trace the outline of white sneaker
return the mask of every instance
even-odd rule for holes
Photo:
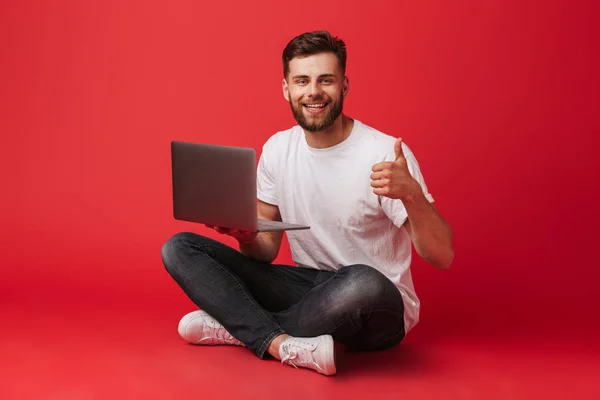
[[[203,345],[233,345],[244,346],[244,344],[235,338],[216,320],[203,310],[198,310],[187,314],[180,321],[178,327],[178,331],[181,337],[192,344]]]
[[[312,338],[287,337],[280,345],[279,354],[281,358],[281,362],[297,367],[303,367],[311,369],[325,375],[336,375],[334,341],[330,335],[323,335]]]

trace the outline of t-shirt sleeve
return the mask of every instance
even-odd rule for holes
[[[266,203],[274,205],[278,205],[275,175],[275,154],[270,143],[268,142],[263,146],[257,169],[257,195],[258,199]]]
[[[397,227],[401,227],[405,223],[408,216],[407,212],[401,200],[388,198],[384,196],[380,196],[382,208],[386,214],[393,222]],[[407,161],[409,171],[413,177],[420,185],[426,198],[430,202],[434,202],[434,198],[429,192],[423,176],[416,158],[408,146],[403,143],[402,146],[404,155]],[[388,156],[393,160],[394,155]]]

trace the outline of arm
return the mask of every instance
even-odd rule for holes
[[[431,264],[441,269],[449,269],[454,257],[454,252],[452,246],[452,231],[449,225],[439,214],[435,208],[426,197],[418,180],[413,177],[408,167],[408,163],[404,153],[402,139],[398,138],[394,146],[396,158],[394,162],[383,162],[376,164],[373,168],[372,180],[371,185],[375,194],[392,199],[401,200],[402,204],[406,211],[407,217],[402,226],[406,228],[412,240],[418,254]],[[420,176],[417,163],[412,154],[408,152],[413,164],[413,170]],[[391,217],[394,212],[389,201],[385,202],[388,206],[386,213]]]
[[[452,246],[452,240],[453,234],[450,226],[440,215],[432,204],[426,199],[421,190],[417,190],[414,195],[406,197],[403,202],[408,214],[408,218],[404,225],[412,239],[416,251],[421,257],[434,266],[441,269],[445,269],[449,268],[454,258],[454,252]]]
[[[277,257],[281,244],[283,232],[262,232],[249,237],[248,240],[238,240],[240,244],[240,251],[247,256],[258,260],[271,263]],[[278,207],[261,201],[257,199],[258,214],[258,218],[277,221],[281,221],[281,215]]]

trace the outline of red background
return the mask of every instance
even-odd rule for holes
[[[0,114],[2,187],[0,289],[2,354],[7,395],[91,398],[122,392],[128,397],[221,390],[237,396],[253,396],[257,376],[278,376],[281,384],[295,378],[304,396],[354,392],[370,385],[359,377],[375,378],[383,393],[433,396],[438,389],[452,398],[526,398],[539,390],[567,389],[588,396],[598,370],[596,331],[598,324],[598,200],[600,176],[597,149],[600,144],[599,94],[598,7],[596,1],[431,1],[417,2],[367,1],[242,2],[154,1],[4,1],[0,6]],[[350,360],[340,375],[355,376],[342,387],[307,372],[293,371],[230,349],[192,349],[182,344],[175,332],[177,320],[194,307],[162,269],[160,245],[178,230],[190,230],[219,237],[205,228],[172,220],[169,145],[172,138],[259,148],[271,134],[295,124],[281,92],[281,50],[294,35],[313,29],[327,29],[347,42],[350,91],[345,110],[349,115],[394,136],[402,136],[415,153],[438,208],[454,229],[456,259],[450,271],[439,271],[416,258],[413,265],[414,283],[423,303],[422,321],[406,340],[405,350]],[[289,248],[285,244],[278,261],[290,262]],[[220,381],[239,380],[235,388],[216,384]],[[375,372],[359,366],[377,365]]]

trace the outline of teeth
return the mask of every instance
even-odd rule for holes
[[[307,104],[304,106],[311,108],[321,108],[325,106],[325,104]]]

